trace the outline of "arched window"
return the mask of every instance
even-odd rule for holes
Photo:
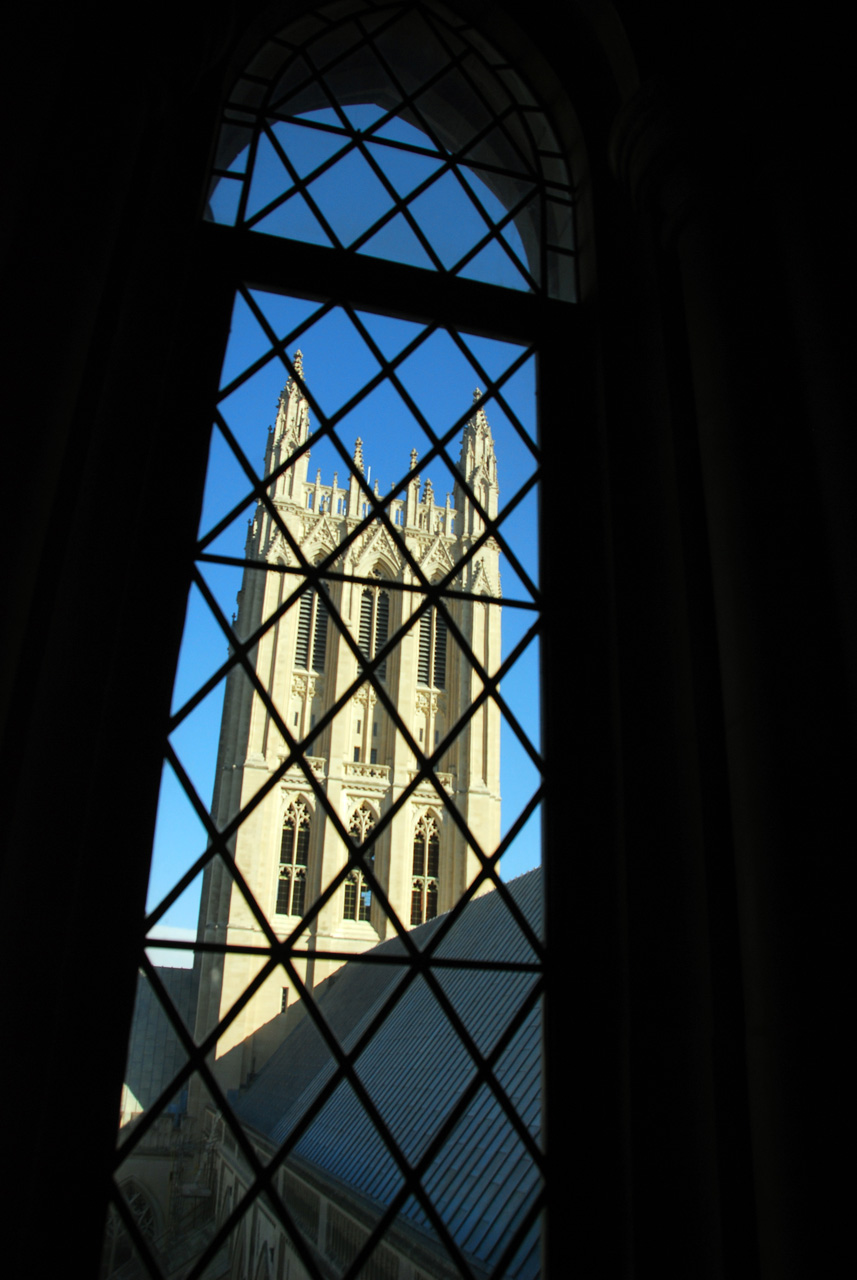
[[[354,867],[349,871],[345,881],[343,918],[347,920],[362,921],[369,921],[371,912],[371,888],[361,867]],[[358,847],[364,844],[367,836],[376,824],[375,817],[369,805],[365,802],[353,813],[349,826],[349,834],[353,843]],[[374,846],[365,856],[365,861],[374,871]]]
[[[298,620],[295,654],[295,666],[320,673],[324,673],[327,644],[327,631],[328,613],[324,598],[318,593],[309,589],[301,597]]]
[[[387,591],[379,587],[365,587],[361,594],[359,632],[359,645],[362,656],[368,660],[374,658],[387,642],[389,635],[390,613],[390,599]],[[387,666],[386,658],[376,669],[376,674],[380,680],[386,679]]]
[[[410,922],[413,927],[437,916],[439,884],[440,841],[436,819],[432,814],[423,814],[418,821],[414,837],[413,852],[411,917]]]
[[[314,848],[331,832],[352,852],[324,885],[306,924],[322,941],[312,960],[321,974],[342,962],[342,949],[321,930],[339,900],[346,920],[379,922],[411,964],[408,926],[437,916],[440,855],[438,823],[426,816],[414,832],[407,818],[416,793],[449,814],[460,854],[460,900],[449,913],[450,932],[480,889],[495,889],[527,954],[514,962],[534,976],[508,1036],[534,1024],[532,1068],[538,1078],[538,1009],[543,943],[499,875],[499,858],[539,822],[542,779],[532,675],[517,706],[509,692],[524,660],[535,673],[541,624],[536,535],[542,460],[533,411],[537,351],[569,321],[576,277],[571,176],[536,89],[472,27],[436,1],[355,0],[321,7],[275,33],[238,77],[224,106],[200,252],[232,304],[232,327],[217,395],[211,457],[227,456],[230,480],[203,508],[195,583],[231,656],[173,709],[171,742],[226,672],[237,675],[229,713],[253,746],[218,766],[218,795],[229,795],[206,829],[209,847],[176,884],[220,875],[219,898],[246,901],[279,998],[278,964],[309,968],[304,940],[274,938],[250,880],[254,864],[252,816],[293,769],[313,796]],[[396,782],[376,811],[365,801],[343,822],[338,778],[316,766],[360,686],[367,686],[383,710],[382,727]],[[512,1247],[536,1250],[543,1164],[529,1125],[451,1008],[449,1016],[497,1104],[527,1171],[508,1225],[475,1261],[488,1271],[507,1265]],[[282,826],[277,913],[304,913],[310,812],[296,800]],[[430,743],[390,693],[388,673],[403,666],[405,649],[367,674],[365,666],[407,638],[409,685],[432,711],[433,689],[447,691],[448,713]],[[348,673],[300,740],[282,708],[333,655],[344,651]],[[257,451],[257,404],[269,405],[286,380],[300,414],[278,426],[278,459],[261,475],[249,460]],[[304,678],[285,691],[273,684],[278,623],[293,602],[300,591],[295,658]],[[238,635],[229,625],[226,599],[207,583],[212,561],[240,573],[249,623]],[[504,793],[504,828],[500,824],[499,743],[501,730],[518,750],[526,785]],[[247,509],[262,513],[243,561],[224,539]],[[376,841],[388,863],[394,835],[399,842],[398,899],[373,868]],[[233,1030],[249,1005],[237,991],[210,1015]],[[351,444],[380,423],[388,429],[366,466]],[[330,528],[334,502],[342,509],[337,545],[304,536],[311,524]],[[447,689],[450,644],[469,683],[454,700]],[[197,816],[208,810],[186,769],[176,775]],[[275,485],[286,476],[300,512],[286,519]],[[389,1155],[403,1139],[380,1117],[372,1121]],[[383,581],[355,567],[380,562],[404,566]],[[413,601],[428,598],[413,660]],[[213,910],[206,959],[224,936]],[[419,984],[441,994],[431,965],[422,965]],[[275,573],[285,582],[281,604],[264,591]],[[247,786],[226,785],[230,769],[246,769]],[[306,479],[310,450],[327,478]],[[444,1243],[462,1274],[467,1266],[452,1238]],[[412,1203],[430,1203],[418,1175]],[[506,486],[500,501],[494,439]],[[337,1072],[352,1068],[330,1045]],[[296,350],[314,361],[306,379]],[[502,606],[506,649],[498,646]],[[478,805],[465,791],[476,779]],[[314,1004],[309,982],[299,997]],[[324,581],[338,585],[322,600]]]
[[[299,797],[289,804],[283,824],[280,852],[280,861],[276,909],[278,915],[300,916],[304,912],[309,844],[311,826],[309,810],[303,798]]]
[[[418,684],[432,687],[443,691],[446,687],[447,631],[445,619],[436,610],[430,609],[420,617],[418,669]]]

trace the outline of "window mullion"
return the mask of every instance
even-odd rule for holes
[[[244,229],[202,222],[196,235],[200,271],[223,272],[237,290],[241,284],[369,311],[374,310],[428,324],[443,316],[444,326],[488,337],[497,337],[527,346],[537,341],[554,326],[571,344],[583,325],[581,310],[558,300],[358,254],[334,247],[320,246]]]

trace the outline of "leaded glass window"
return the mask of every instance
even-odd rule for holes
[[[549,119],[521,73],[474,28],[440,3],[351,0],[310,11],[273,34],[237,79],[224,106],[199,253],[222,284],[222,312],[232,311],[216,402],[186,633],[170,719],[142,976],[165,1008],[188,1065],[158,1088],[135,1130],[119,1136],[115,1188],[120,1202],[123,1170],[179,1109],[236,1194],[224,1219],[187,1241],[187,1280],[203,1276],[227,1244],[240,1252],[270,1230],[314,1280],[334,1264],[348,1280],[381,1260],[406,1259],[413,1231],[421,1233],[423,1274],[536,1276],[544,1162],[539,1136],[539,1043],[544,954],[536,890],[505,876],[538,860],[542,796],[537,684],[542,611],[537,540],[542,457],[534,414],[538,344],[567,322],[575,292],[572,181]],[[477,1206],[454,1198],[446,1170],[483,1143],[482,1116],[517,1179],[507,1215],[476,1234]],[[158,973],[159,926],[194,893],[200,909],[191,940],[200,992],[195,1017],[182,1014]],[[349,1212],[333,1183],[381,1210],[339,1233],[334,1260],[319,1228],[300,1220],[291,1187],[326,1198],[324,1221]],[[277,1117],[259,1101],[272,1019],[287,1030],[289,1053],[274,1064],[292,1075]],[[312,804],[313,901],[307,901],[309,810],[291,799],[298,791]],[[367,726],[363,753],[354,745],[354,724]],[[159,1267],[130,1227],[153,1276]]]

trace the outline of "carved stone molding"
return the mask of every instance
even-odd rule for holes
[[[294,674],[292,678],[292,694],[299,697],[309,696],[311,698],[316,695],[317,677],[313,674],[306,675],[298,674]]]
[[[286,773],[287,782],[284,781],[283,786],[293,787],[300,784],[303,779],[307,788],[310,784],[305,781],[306,775],[299,765],[295,763],[289,767]],[[305,760],[314,775],[319,778],[325,778],[327,762],[325,757],[304,756]],[[281,763],[287,758],[288,752],[282,750],[278,755],[278,762]]]
[[[368,685],[364,685],[353,695],[353,701],[356,706],[361,709],[367,707],[371,708],[375,706],[378,700],[376,691]]]

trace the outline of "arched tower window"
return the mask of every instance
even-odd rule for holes
[[[419,633],[418,684],[426,686],[432,686],[440,691],[446,689],[447,637],[447,628],[445,620],[437,610],[429,609],[421,616]]]
[[[322,595],[312,590],[308,590],[301,597],[298,620],[295,654],[295,665],[302,669],[324,673],[326,657],[328,612]]]
[[[440,841],[436,818],[430,813],[421,816],[417,823],[414,839],[413,850],[411,911],[410,923],[413,927],[437,916],[439,884]]]
[[[380,587],[365,587],[361,592],[359,634],[359,644],[361,653],[365,659],[370,660],[381,650],[388,641],[390,620],[390,600],[388,592]],[[386,659],[376,669],[376,675],[382,680],[386,680],[387,664]]]
[[[228,457],[231,484],[202,508],[195,583],[230,656],[175,700],[168,759],[196,815],[208,810],[182,761],[181,730],[226,675],[236,674],[231,720],[241,738],[218,777],[243,768],[252,786],[219,785],[220,811],[206,823],[207,848],[150,910],[152,932],[196,874],[216,907],[239,887],[258,926],[253,944],[269,963],[300,966],[340,900],[346,920],[381,922],[411,964],[407,927],[437,916],[440,821],[427,813],[412,830],[409,806],[435,805],[463,854],[455,882],[464,896],[450,912],[450,935],[471,898],[490,888],[514,922],[533,980],[509,1036],[537,1023],[543,942],[499,875],[499,859],[539,821],[543,791],[533,680],[518,680],[528,696],[514,707],[510,671],[537,652],[542,628],[537,546],[537,490],[544,473],[533,408],[537,351],[574,330],[576,279],[573,190],[568,164],[534,85],[476,29],[437,0],[348,0],[301,14],[259,48],[225,101],[197,264],[221,316],[233,315],[214,416],[214,456]],[[313,797],[313,848],[350,842],[351,858],[338,861],[303,939],[275,939],[264,926],[276,844],[256,885],[258,813],[292,769]],[[337,779],[319,759],[359,689],[366,684],[383,711],[381,725],[398,791],[375,812],[365,801],[343,822]],[[528,1123],[464,1031],[480,1079],[489,1081],[526,1170],[516,1210],[478,1265],[498,1272],[510,1263],[512,1246],[536,1252],[544,1163]],[[306,802],[293,802],[282,829],[276,910],[290,916],[304,913],[310,824]],[[433,704],[448,703],[443,729],[423,734],[387,683],[387,662],[365,671],[384,648],[412,657],[414,595],[431,600],[406,677],[430,724]],[[286,380],[300,425],[268,471],[254,469],[258,424],[245,407],[272,399]],[[286,607],[268,586],[276,574],[299,591],[294,686],[276,684],[277,629]],[[334,649],[347,656],[333,697],[328,687],[307,728],[283,709],[287,699],[305,697]],[[499,760],[500,720],[531,774],[513,809],[504,787],[501,830]],[[373,484],[349,444],[384,413],[393,425],[371,463],[384,473]],[[223,943],[215,909],[200,918],[212,972],[245,974]],[[229,626],[230,601],[205,577],[213,561],[242,574],[241,626]],[[199,1044],[237,1009],[239,997],[215,992],[200,1015]],[[341,528],[321,555],[305,533],[334,500],[342,509]],[[382,827],[384,863],[399,840],[396,891],[372,871],[374,841]],[[247,509],[259,512],[243,561],[229,542],[231,523]],[[375,563],[385,544],[402,572],[370,585],[353,565]],[[447,498],[428,525],[420,523],[420,481],[430,479]],[[289,490],[300,509],[286,520],[276,484],[288,472],[300,477]],[[380,1116],[372,1122],[397,1161],[399,1133]],[[327,449],[326,480],[307,480],[309,450],[318,464]],[[460,699],[447,691],[451,667],[467,669]],[[517,622],[506,650],[501,649],[500,609]],[[318,972],[341,959],[335,947],[317,948]],[[444,1242],[462,1275],[464,1243]],[[420,1173],[413,1200],[432,1212]],[[276,566],[270,550],[278,538],[290,551]],[[420,966],[420,987],[436,983],[430,964]],[[337,377],[321,385],[324,360],[335,362]],[[313,343],[313,374],[296,356]],[[505,484],[502,496],[494,467],[494,438]],[[246,1000],[222,1038],[235,1034]],[[315,1001],[309,977],[299,998]],[[370,795],[386,765],[365,782]],[[450,1090],[432,1114],[438,1124]],[[443,772],[436,733],[444,733]],[[338,587],[322,599],[325,578]],[[226,1103],[227,1124],[241,1129]],[[352,1068],[330,1044],[341,1069]]]
[[[343,918],[347,920],[360,921],[369,921],[371,912],[371,888],[361,867],[353,867],[348,873],[345,883]],[[352,816],[349,826],[349,834],[354,845],[359,847],[363,845],[369,833],[375,827],[375,815],[367,803],[363,802]],[[374,869],[374,846],[364,857],[370,868]]]
[[[310,833],[311,827],[309,810],[303,798],[299,797],[289,804],[284,821],[281,840],[276,912],[281,915],[300,916],[304,910]]]

